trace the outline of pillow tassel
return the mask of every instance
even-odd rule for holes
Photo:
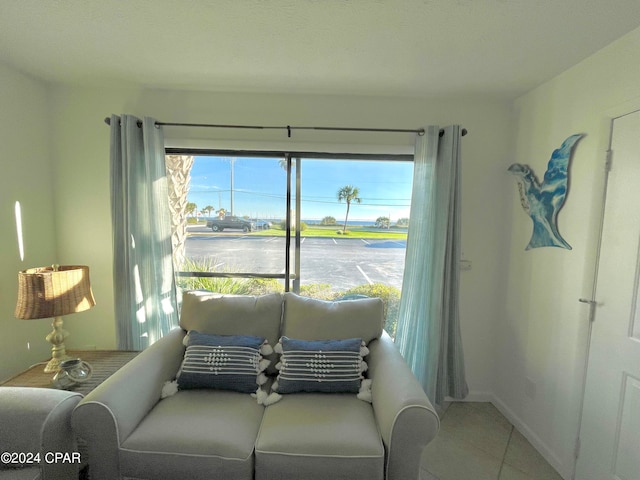
[[[254,398],[256,398],[257,402],[259,405],[263,405],[268,396],[266,392],[260,388],[258,388],[255,393],[249,394]]]
[[[276,392],[272,392],[267,396],[263,402],[263,406],[268,406],[273,404],[281,400],[282,396]]]
[[[169,381],[165,382],[162,388],[161,395],[161,399],[171,396],[178,392],[178,384],[176,380],[172,381]]]
[[[267,340],[265,340],[265,341],[261,347],[260,349],[260,353],[263,355],[271,355],[274,351],[270,344],[269,344]]]
[[[281,342],[278,342],[274,348],[274,351],[279,354],[283,354],[283,350]]]
[[[259,360],[257,372],[259,373],[262,372],[270,365],[271,361],[266,359]]]
[[[264,385],[268,380],[268,379],[264,373],[260,373],[257,378],[257,384],[260,385]]]
[[[362,380],[359,392],[357,395],[357,398],[368,403],[372,403],[372,393],[371,391],[372,381],[373,380],[369,379]]]

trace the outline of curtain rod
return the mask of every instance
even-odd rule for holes
[[[290,138],[292,130],[340,131],[367,132],[402,133],[416,133],[420,135],[424,135],[424,129],[394,129],[372,128],[338,127],[319,127],[297,126],[269,126],[247,125],[208,124],[190,123],[160,122],[155,122],[156,127],[163,126],[193,127],[210,128],[248,129],[273,130],[286,130]],[[109,126],[111,122],[111,117],[105,117],[104,122]],[[464,136],[469,132],[463,128],[460,135]],[[444,130],[440,129],[439,134],[441,137],[444,133]],[[138,120],[138,126],[142,127],[142,122]]]

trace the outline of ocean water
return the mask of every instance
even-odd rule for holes
[[[347,226],[375,226],[376,222],[375,221],[357,220],[347,220]],[[303,219],[302,221],[308,225],[319,225],[321,222],[321,220],[307,220]],[[343,220],[336,219],[336,225],[341,226],[345,224]]]

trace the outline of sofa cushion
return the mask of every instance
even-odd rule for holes
[[[180,325],[184,330],[195,330],[201,333],[223,335],[251,335],[265,338],[273,346],[279,341],[283,304],[282,294],[277,293],[258,296],[240,295],[223,295],[210,292],[196,291],[184,292],[181,310]],[[276,355],[264,356],[271,361],[270,373],[275,373]]]
[[[282,312],[282,295],[277,293],[258,296],[242,295],[223,295],[211,292],[192,291],[184,293],[181,310],[180,325],[184,330],[195,330],[202,333],[224,335],[251,335],[267,338],[272,345],[278,342]]]
[[[302,393],[284,396],[281,401],[266,408],[255,448],[257,480],[285,479],[290,480],[323,480],[327,479],[348,480],[382,480],[384,476],[384,449],[374,416],[372,406],[357,399],[355,395],[341,394],[331,394]]]
[[[376,298],[370,298],[341,301],[326,301],[304,297],[289,292],[284,294],[284,307],[282,335],[292,338],[307,340],[316,340],[361,338],[367,343],[375,338],[379,338],[382,333],[384,320],[382,299]]]
[[[186,349],[184,358],[177,376],[178,389],[211,388],[235,391],[245,393],[254,393],[262,382],[259,374],[264,371],[269,362],[262,359],[261,350],[265,342],[264,338],[254,336],[208,335],[191,330],[185,338]]]
[[[252,453],[264,410],[250,396],[234,392],[215,390],[185,390],[160,401],[141,422],[127,439],[122,442],[119,454],[122,475],[137,478],[173,478],[210,479],[215,471],[215,478],[234,479],[253,479],[254,458]]]
[[[272,389],[280,394],[287,394],[299,392],[350,393],[358,393],[361,384],[362,374],[366,367],[361,354],[362,339],[358,338],[341,340],[330,340],[308,341],[288,338],[284,335],[275,349],[282,352],[278,366],[280,372]]]

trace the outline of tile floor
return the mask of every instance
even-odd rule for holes
[[[439,434],[426,448],[422,458],[421,480],[563,480],[560,476],[531,445],[520,432],[513,427],[491,403],[455,402],[450,405],[441,418],[441,428]]]

